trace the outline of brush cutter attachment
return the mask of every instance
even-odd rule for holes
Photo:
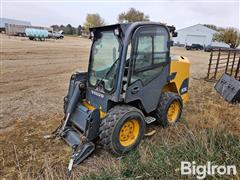
[[[219,81],[216,83],[215,87],[214,87],[217,92],[227,101],[231,103],[236,103],[240,102],[240,81],[239,81],[227,74],[223,74]]]

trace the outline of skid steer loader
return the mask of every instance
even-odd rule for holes
[[[71,77],[68,92],[64,100],[64,108],[65,118],[57,133],[67,144],[73,148],[73,153],[69,165],[69,171],[71,171],[73,165],[80,163],[94,151],[96,140],[106,149],[117,155],[121,155],[129,152],[138,146],[144,135],[146,124],[156,121],[165,127],[169,125],[173,125],[179,121],[182,111],[183,104],[188,100],[189,68],[189,62],[185,57],[179,56],[170,56],[170,47],[172,43],[171,38],[176,36],[175,27],[153,22],[137,22],[126,24],[118,24],[94,28],[90,28],[90,38],[92,42],[89,61],[88,72],[76,72]]]

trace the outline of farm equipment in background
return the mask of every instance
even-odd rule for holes
[[[219,49],[215,50],[212,50],[210,55],[209,64],[206,80],[209,81],[217,82],[214,88],[220,95],[224,97],[225,100],[231,103],[236,103],[240,102],[240,50],[238,49]]]
[[[49,38],[54,39],[62,39],[64,38],[63,31],[55,32],[50,32],[46,30],[42,29],[30,28],[26,28],[25,31],[25,35],[31,40],[38,40],[42,41]]]
[[[58,32],[54,32],[54,31],[49,33],[49,38],[56,39],[63,39],[64,38],[63,31],[62,30]]]
[[[26,36],[31,40],[35,40],[39,39],[40,41],[44,40],[49,37],[49,32],[47,30],[32,28],[26,28],[25,31]]]
[[[188,99],[189,63],[187,58],[180,56],[170,56],[171,36],[176,37],[175,27],[153,22],[137,22],[130,24],[118,24],[94,28],[90,28],[90,38],[92,42],[89,61],[88,72],[80,72],[74,73],[71,77],[68,92],[64,100],[64,109],[65,117],[63,122],[56,132],[56,136],[61,137],[73,150],[68,169],[71,173],[72,166],[80,163],[94,151],[95,147],[95,143],[98,139],[101,145],[106,149],[117,155],[125,154],[137,147],[143,138],[145,131],[145,125],[157,121],[163,126],[173,125],[180,121],[183,105]]]

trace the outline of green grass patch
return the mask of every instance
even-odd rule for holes
[[[140,148],[130,153],[125,157],[121,159],[120,170],[110,169],[103,169],[100,174],[93,174],[83,177],[83,179],[133,179],[137,178],[142,179],[175,179],[184,178],[195,179],[195,176],[180,176],[180,169],[181,161],[188,161],[190,162],[195,161],[197,165],[205,165],[209,160],[212,164],[219,165],[236,165],[239,173],[240,157],[240,140],[232,135],[224,131],[214,132],[208,128],[207,130],[203,130],[194,133],[187,130],[174,136],[178,136],[178,141],[174,138],[167,137],[169,138],[160,137],[159,141],[152,143],[147,140],[143,142]],[[222,176],[217,175],[206,178],[210,179],[222,179],[229,178],[229,176]]]

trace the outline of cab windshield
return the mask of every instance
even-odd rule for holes
[[[94,34],[94,38],[92,48],[91,50],[90,71],[89,81],[92,86],[96,86],[100,84],[103,84],[105,90],[110,91],[113,89],[114,85],[114,81],[116,77],[116,72],[119,62],[119,58],[121,49],[121,45],[117,36],[115,35],[113,30],[111,31],[105,31],[97,32]]]

